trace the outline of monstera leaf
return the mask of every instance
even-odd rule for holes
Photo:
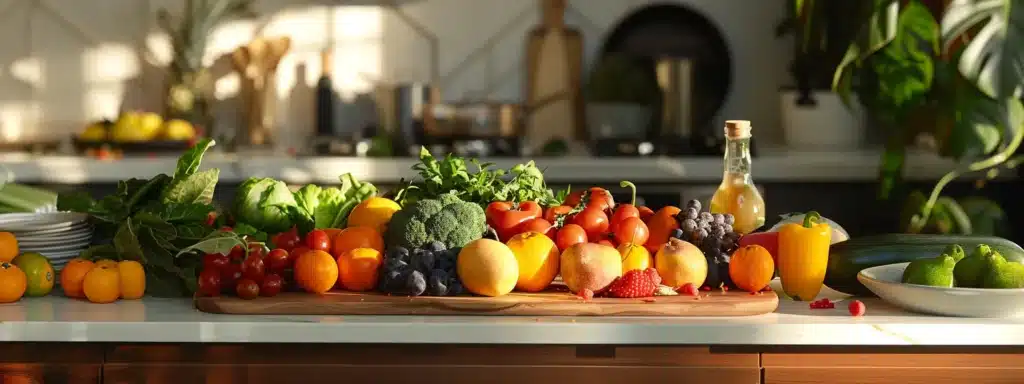
[[[1000,99],[1018,96],[1024,84],[1024,2],[1017,0],[952,0],[945,10],[942,22],[942,32],[943,42],[948,46],[970,34],[970,41],[959,62],[960,72],[977,85],[980,90],[992,98]]]

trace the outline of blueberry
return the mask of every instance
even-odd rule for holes
[[[729,225],[733,225],[735,222],[735,217],[731,214],[727,213],[723,215],[724,217],[724,223]]]
[[[449,271],[455,269],[455,265],[454,261],[448,258],[441,258],[438,262],[437,268],[438,268],[445,271]]]
[[[447,294],[450,296],[456,296],[461,294],[464,292],[464,288],[460,281],[453,281],[448,284],[448,289]]]
[[[717,225],[712,227],[711,236],[717,238],[722,240],[727,232],[725,229],[725,224],[721,224],[723,225]]]
[[[698,225],[696,221],[692,219],[686,219],[681,222],[681,230],[684,232],[694,232],[698,227]]]
[[[712,213],[713,222],[717,224],[725,224],[725,220],[724,215],[717,213],[713,214]]]
[[[405,287],[408,291],[406,292],[411,296],[418,296],[422,294],[426,291],[427,286],[426,280],[423,273],[417,270],[413,270],[409,275],[405,281]]]
[[[387,293],[399,294],[404,293],[405,281],[407,278],[408,273],[412,272],[406,268],[401,270],[395,270],[386,272],[381,278],[381,290]]]
[[[685,219],[695,220],[698,219],[699,215],[699,208],[687,208],[686,210],[682,211],[682,215],[683,214]]]
[[[391,248],[387,250],[385,257],[391,259],[395,259],[404,261],[408,261],[409,257],[409,253],[408,249],[400,246],[396,246]]]
[[[686,208],[692,208],[696,210],[696,211],[700,211],[702,207],[702,206],[699,200],[694,199],[690,200],[686,203]]]
[[[385,258],[384,269],[385,271],[398,270],[407,265],[407,263],[401,259],[393,258]]]
[[[434,253],[430,251],[422,249],[414,251],[410,265],[417,270],[426,273],[433,269],[436,262],[436,258]]]
[[[424,246],[424,249],[437,253],[438,252],[445,251],[447,248],[444,243],[443,243],[439,241],[433,241]]]
[[[681,239],[683,238],[683,230],[676,228],[678,229],[673,229],[670,235],[672,238]]]
[[[699,217],[700,221],[707,223],[709,223],[713,222],[714,218],[712,214],[708,212],[700,212]]]
[[[738,234],[735,234],[734,229],[732,225],[730,224],[723,224],[722,226],[723,230],[726,234],[730,234],[731,233],[736,235],[735,239],[736,237],[738,240]]]
[[[432,273],[427,282],[427,289],[426,293],[431,296],[445,296],[448,292],[448,288],[445,283],[446,279],[441,276],[436,275]]]

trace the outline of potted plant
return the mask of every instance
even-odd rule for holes
[[[857,104],[872,115],[872,119],[883,126],[888,136],[880,170],[880,198],[887,199],[900,182],[907,147],[915,143],[923,136],[929,137],[941,155],[958,160],[960,164],[937,182],[930,194],[912,194],[906,203],[902,229],[909,232],[921,232],[935,223],[933,213],[961,218],[958,225],[963,226],[961,211],[967,211],[953,200],[941,197],[943,188],[963,174],[986,171],[989,176],[999,167],[1020,163],[1012,158],[1024,137],[1024,107],[1019,96],[1024,87],[1024,73],[1018,70],[1024,63],[1024,39],[1010,31],[1024,22],[1024,14],[1009,11],[1017,0],[971,1],[875,0],[870,16],[860,20],[863,27],[834,73],[833,88],[850,103],[855,95]]]
[[[793,84],[780,90],[780,113],[787,145],[792,148],[818,150],[847,150],[861,147],[866,137],[864,120],[859,110],[846,108],[831,86],[834,70],[841,60],[857,29],[856,18],[852,16],[864,11],[866,2],[857,0],[788,0],[788,17],[776,28],[776,36],[793,36],[793,59],[789,67]]]
[[[168,10],[162,9],[158,12],[157,19],[160,27],[170,36],[173,55],[169,68],[165,98],[165,114],[168,119],[176,118],[186,120],[196,125],[209,128],[211,118],[209,112],[213,80],[208,70],[209,64],[206,60],[208,40],[215,29],[228,20],[254,15],[251,10],[252,0],[185,0],[182,15],[176,21]]]
[[[658,94],[657,89],[652,90],[645,86],[651,82],[638,59],[627,55],[617,54],[601,58],[592,71],[584,90],[586,102],[585,113],[586,120],[591,139],[619,138],[636,139],[646,138],[653,114],[653,106]]]

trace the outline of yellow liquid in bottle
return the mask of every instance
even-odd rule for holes
[[[764,225],[765,221],[765,206],[764,201],[756,187],[746,182],[741,174],[739,177],[728,177],[722,182],[713,196],[709,206],[712,213],[730,214],[734,216],[735,221],[733,225],[734,232],[741,234],[747,234]]]

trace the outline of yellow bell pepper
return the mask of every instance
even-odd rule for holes
[[[799,301],[811,301],[817,296],[822,287],[827,267],[832,231],[827,223],[820,222],[821,216],[813,211],[806,214],[802,224],[791,223],[783,226],[779,232],[778,264],[780,277],[784,292],[793,299]]]

